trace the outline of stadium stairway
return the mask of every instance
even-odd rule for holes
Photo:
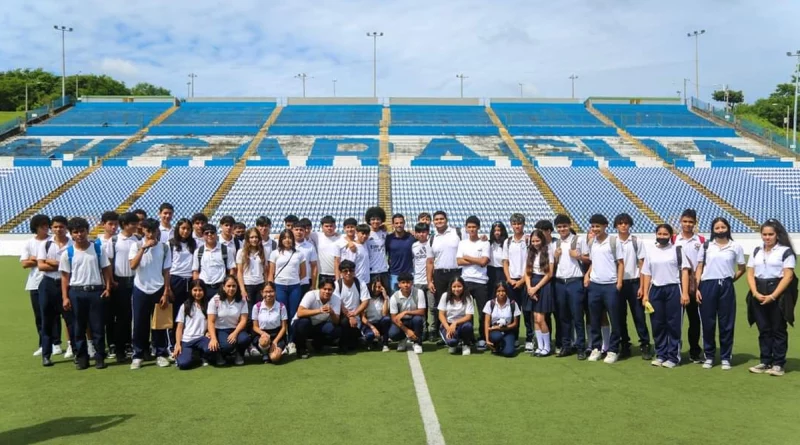
[[[259,145],[268,133],[269,129],[275,122],[284,108],[281,106],[276,106],[266,121],[262,126],[244,153],[231,170],[207,203],[203,210],[204,214],[210,216],[214,214],[224,198],[228,193],[236,182],[244,170],[246,166],[247,159],[255,153]]]
[[[667,168],[675,175],[693,187],[711,201],[746,225],[755,232],[759,232],[760,224],[752,218],[745,214],[717,195],[687,174],[683,172],[679,169],[671,165],[667,165]]]
[[[621,181],[607,168],[600,168],[601,174],[607,179],[627,198],[636,206],[639,211],[640,211],[655,224],[658,225],[666,222],[637,195],[634,193]]]
[[[115,209],[116,213],[121,214],[129,210],[135,201],[148,191],[169,169],[162,167],[158,169],[148,178],[128,197]],[[102,226],[98,225],[92,230],[91,235],[93,237],[99,236],[102,230]]]
[[[379,164],[379,206],[383,208],[387,215],[392,215],[391,173],[389,147],[389,126],[391,122],[391,112],[389,107],[384,107],[382,111],[382,118],[380,122],[380,141]],[[391,231],[391,219],[385,223]]]
[[[49,193],[40,200],[10,220],[0,227],[0,233],[8,233],[14,228],[40,211],[47,205],[102,166],[103,161],[115,156],[132,144],[142,140],[149,130],[150,126],[157,125],[163,121],[178,109],[174,104],[173,106],[151,121],[148,125],[110,151],[96,162],[80,172],[68,181]],[[100,229],[94,228],[93,233]]]
[[[664,162],[658,155],[649,148],[643,144],[637,139],[632,136],[625,130],[617,126],[615,122],[606,116],[594,107],[590,101],[587,101],[585,105],[587,110],[593,115],[604,123],[615,128],[619,136],[636,147],[643,155],[652,159]]]
[[[490,119],[497,127],[500,135],[503,140],[521,162],[524,170],[545,199],[547,203],[556,214],[563,214],[569,216],[572,223],[572,228],[577,232],[583,231],[576,222],[575,218],[571,216],[564,206],[524,154],[523,153],[514,139],[510,135],[506,128],[491,107],[484,108]]]

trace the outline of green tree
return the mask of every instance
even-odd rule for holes
[[[727,102],[728,106],[732,108],[735,104],[739,104],[744,102],[744,96],[742,91],[730,90],[718,90],[713,92],[712,96],[713,100],[720,102]]]
[[[157,87],[149,83],[142,82],[137,84],[130,89],[130,94],[136,96],[167,96],[171,95],[170,90],[161,87]]]

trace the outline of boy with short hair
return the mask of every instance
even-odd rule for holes
[[[24,290],[28,291],[32,309],[34,314],[35,326],[37,331],[38,343],[38,349],[32,354],[35,356],[43,356],[43,348],[42,339],[43,335],[42,312],[40,305],[39,286],[42,279],[42,274],[38,268],[37,254],[41,246],[45,244],[49,238],[50,226],[51,222],[48,216],[41,214],[37,214],[32,217],[29,225],[30,231],[34,236],[24,245],[20,260],[23,268],[29,270]],[[56,326],[45,326],[44,329],[50,329],[49,333],[51,337],[60,339],[60,328],[56,319]],[[57,354],[61,354],[59,345]]]
[[[174,208],[172,204],[166,202],[159,205],[159,216],[160,224],[159,228],[160,232],[159,237],[160,242],[166,243],[174,236],[173,229],[171,222],[174,215]]]
[[[315,250],[313,244],[305,239],[305,226],[299,221],[294,226],[292,230],[295,240],[295,248],[302,253],[305,259],[305,277],[300,281],[301,289],[301,294],[304,295],[310,290],[316,288],[317,282],[317,255]]]
[[[65,360],[75,357],[72,348],[73,316],[72,312],[63,311],[62,304],[61,277],[59,270],[61,256],[72,243],[67,234],[67,219],[62,216],[54,216],[51,223],[52,238],[39,245],[36,257],[38,270],[43,274],[38,290],[39,304],[42,320],[42,366],[52,366],[51,356],[60,350],[60,318],[62,314],[67,328],[67,336],[70,343],[64,355]],[[49,330],[47,326],[53,326]]]
[[[136,209],[132,211],[137,217],[140,223],[143,221],[147,218],[147,212],[142,209]],[[144,237],[144,233],[142,228],[141,227],[137,227],[137,235],[139,239],[143,239]]]
[[[218,241],[216,227],[211,224],[207,224],[203,229],[205,241],[195,251],[192,264],[193,275],[193,279],[201,279],[205,284],[205,298],[206,302],[213,298],[218,292],[221,285],[227,275],[234,275],[235,265],[235,257],[231,251],[223,244]]]
[[[629,305],[639,340],[640,352],[643,360],[652,361],[652,355],[646,318],[642,302],[643,290],[640,283],[640,272],[645,256],[645,248],[642,240],[630,234],[634,223],[632,217],[626,213],[621,213],[614,218],[614,225],[618,233],[618,242],[622,246],[624,269],[623,284],[619,296],[619,316],[621,344],[620,349],[620,358],[626,358],[631,356],[631,344],[627,324],[627,309]]]
[[[195,241],[198,246],[203,244],[204,242],[203,227],[208,223],[208,219],[206,215],[202,213],[196,213],[192,216],[191,220],[193,228],[193,232],[192,235]]]
[[[519,213],[513,213],[510,218],[510,223],[512,230],[512,235],[508,237],[503,247],[503,268],[508,286],[509,298],[513,299],[519,307],[524,307],[524,302],[527,297],[525,290],[525,277],[528,247],[528,237],[524,235],[525,216]],[[531,319],[532,315],[531,311],[523,311],[523,316],[526,333],[525,338],[525,352],[534,352],[534,345],[533,341],[534,331]]]
[[[414,288],[413,277],[410,273],[405,272],[398,275],[398,290],[391,295],[389,303],[392,322],[388,335],[391,340],[399,341],[397,351],[404,352],[407,348],[407,341],[411,340],[413,344],[413,349],[416,354],[423,354],[422,344],[425,316],[427,311],[426,298],[422,290]]]
[[[417,223],[414,228],[414,236],[417,241],[412,244],[412,251],[414,271],[414,289],[422,291],[426,298],[426,307],[429,309],[432,319],[438,319],[438,313],[433,293],[430,292],[427,279],[427,259],[428,239],[430,231],[429,225],[425,223]],[[427,314],[424,317],[425,324],[424,339],[435,338],[436,333],[431,334],[430,324]]]
[[[225,215],[220,219],[219,226],[219,242],[226,245],[229,251],[233,253],[235,258],[236,253],[241,247],[241,243],[234,236],[233,229],[236,222],[234,218],[229,215]]]
[[[336,231],[336,221],[332,215],[326,215],[320,220],[321,232],[311,232],[310,239],[316,247],[319,267],[319,280],[326,279],[335,279],[335,266],[334,262],[339,250],[335,246],[341,237]]]
[[[256,219],[256,228],[262,239],[262,245],[264,249],[265,258],[269,258],[272,251],[277,249],[277,241],[271,238],[271,233],[272,221],[268,216],[261,216]]]
[[[138,218],[132,213],[124,213],[120,217],[121,232],[105,244],[106,253],[112,266],[112,293],[106,307],[108,313],[107,324],[107,335],[109,346],[108,359],[115,359],[119,363],[124,363],[127,358],[127,351],[132,352],[132,333],[131,329],[132,317],[131,300],[133,292],[135,271],[130,266],[129,254],[133,246],[141,244],[141,241],[135,234],[139,226]]]
[[[361,332],[360,317],[366,308],[370,299],[370,294],[368,288],[368,283],[359,280],[355,275],[356,264],[348,260],[343,260],[339,266],[341,277],[335,283],[335,293],[339,298],[342,304],[340,322],[342,328],[340,343],[346,351],[351,351],[356,349]]]
[[[299,219],[296,215],[290,214],[291,215],[287,215],[284,219],[284,229],[292,230],[295,224],[299,223]]]
[[[585,360],[587,356],[585,350],[585,341],[584,304],[585,290],[583,286],[583,256],[588,253],[585,237],[571,233],[571,220],[567,215],[559,214],[554,221],[558,236],[556,240],[554,256],[556,267],[554,278],[555,298],[558,315],[558,329],[564,333],[561,339],[561,350],[557,353],[557,357],[565,357],[570,355],[574,348],[578,360]]]
[[[478,233],[480,226],[480,219],[474,215],[467,218],[465,224],[465,229],[468,236],[459,242],[456,256],[457,262],[461,269],[461,276],[464,280],[468,292],[474,298],[476,307],[483,308],[489,299],[489,291],[487,287],[488,279],[487,266],[489,262],[489,242],[480,240]],[[485,325],[485,317],[478,312],[479,334],[478,351],[486,350]]]
[[[416,240],[413,235],[405,230],[405,217],[401,214],[396,214],[392,216],[392,224],[393,232],[386,236],[385,249],[388,255],[389,263],[390,285],[392,291],[397,289],[399,275],[403,273],[413,273],[414,269],[412,247]]]
[[[384,225],[386,218],[386,212],[380,207],[370,207],[365,214],[365,219],[370,228],[369,238],[366,243],[367,248],[369,252],[370,274],[370,281],[376,278],[380,280],[386,290],[391,292],[389,272],[389,267],[386,254],[386,238],[387,234]]]
[[[240,247],[245,240],[246,225],[241,222],[236,222],[233,227],[234,237],[239,243]]]
[[[700,252],[706,240],[703,236],[694,232],[697,222],[697,212],[693,209],[686,209],[681,213],[680,224],[681,233],[673,237],[673,244],[677,247],[681,247],[682,251],[686,256],[690,267],[689,279],[689,302],[684,309],[688,319],[688,333],[689,355],[691,363],[700,364],[704,362],[704,354],[700,344],[701,332],[701,324],[696,292],[697,288],[696,272],[698,265]]]
[[[337,244],[338,252],[337,256],[334,258],[336,279],[338,280],[341,276],[339,269],[340,262],[346,259],[355,263],[356,267],[355,272],[356,276],[360,281],[370,283],[369,268],[369,253],[365,245],[371,229],[365,224],[359,225],[354,218],[349,218],[344,221],[344,228],[345,236],[341,238]]]

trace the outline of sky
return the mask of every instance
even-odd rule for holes
[[[796,62],[785,53],[800,49],[800,37],[796,25],[800,10],[800,0],[739,0],[535,0],[519,1],[433,0],[265,1],[105,0],[6,0],[0,20],[0,70],[41,67],[56,73],[61,73],[61,35],[52,25],[66,25],[75,29],[66,35],[66,75],[78,73],[107,74],[131,84],[147,82],[170,89],[175,96],[186,97],[188,73],[196,73],[195,96],[285,97],[302,95],[302,81],[295,76],[305,72],[307,96],[332,96],[335,82],[336,96],[369,97],[373,92],[373,39],[366,32],[383,32],[377,40],[377,96],[382,97],[458,97],[460,93],[458,74],[464,74],[464,97],[520,97],[520,88],[525,97],[567,98],[572,94],[570,75],[575,74],[575,97],[606,96],[677,96],[687,78],[689,97],[695,94],[695,38],[686,33],[706,30],[699,38],[700,98],[708,102],[712,91],[724,84],[744,92],[747,103],[768,95],[777,83],[789,81]]]

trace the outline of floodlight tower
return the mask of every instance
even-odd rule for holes
[[[695,80],[696,92],[696,96],[699,100],[699,83],[700,85],[699,76],[699,36],[704,34],[707,32],[704,30],[695,30],[695,31],[687,33],[687,37],[695,37],[695,60],[696,76]]]
[[[372,31],[374,32],[367,32],[366,35],[373,38],[373,97],[377,97],[376,78],[376,71],[377,49],[377,38],[384,36],[383,32]]]
[[[73,32],[73,28],[65,26],[54,25],[54,29],[62,33],[62,106],[65,102],[66,92],[66,86],[65,81],[66,77],[65,58],[65,34],[68,32]]]

